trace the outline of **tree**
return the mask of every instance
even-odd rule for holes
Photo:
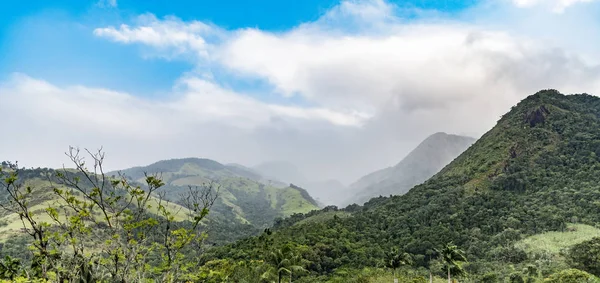
[[[428,269],[429,273],[429,283],[432,283],[433,281],[433,275],[431,270],[432,258],[437,255],[436,254],[437,250],[433,249],[427,249],[426,251],[426,255],[428,258],[425,262],[425,267]]]
[[[447,244],[441,249],[437,251],[445,265],[445,268],[447,272],[448,279],[448,283],[452,282],[451,278],[451,274],[456,275],[461,275],[465,273],[464,269],[462,267],[462,263],[467,261],[465,254],[464,256],[464,251],[461,250],[451,242]]]
[[[159,190],[164,184],[158,174],[154,175],[145,174],[145,185],[132,183],[124,176],[107,176],[103,170],[104,154],[101,150],[95,153],[85,150],[91,158],[91,171],[87,168],[85,159],[78,149],[71,147],[67,153],[75,168],[49,171],[45,176],[50,186],[33,188],[25,185],[24,181],[19,179],[19,170],[16,165],[0,171],[3,181],[2,186],[8,194],[8,201],[0,203],[1,207],[9,212],[18,214],[25,229],[34,240],[35,252],[31,270],[40,271],[34,276],[64,282],[94,281],[107,282],[142,282],[150,279],[161,282],[184,281],[184,274],[198,267],[199,261],[185,256],[198,256],[202,249],[202,243],[206,236],[201,230],[201,222],[208,214],[218,195],[217,189],[212,182],[200,188],[189,187],[179,206],[166,201]],[[51,223],[39,221],[38,211],[32,211],[32,201],[39,201],[34,195],[48,195],[49,192],[55,196],[46,209],[41,211],[50,217]]]
[[[18,167],[17,163],[7,163],[6,167],[0,167],[0,179],[1,177],[0,187],[6,196],[5,200],[0,203],[0,208],[4,209],[6,212],[18,215],[23,227],[24,231],[34,239],[33,243],[31,247],[34,250],[32,268],[36,276],[46,279],[48,278],[48,270],[51,266],[56,265],[56,262],[59,258],[57,249],[58,243],[54,241],[49,235],[49,223],[37,220],[35,216],[36,213],[31,209],[31,200],[35,190],[31,187],[26,185],[19,180],[20,169]]]
[[[413,263],[413,259],[412,255],[396,248],[394,248],[389,252],[387,253],[386,266],[388,268],[392,269],[392,274],[393,272],[394,279],[396,279],[396,270],[401,267],[403,266],[412,265]]]
[[[7,279],[14,280],[16,276],[18,276],[21,268],[20,266],[20,262],[18,259],[14,259],[9,256],[6,256],[4,260],[0,262],[0,279]]]
[[[544,282],[553,283],[572,283],[593,282],[598,282],[596,278],[592,275],[584,271],[576,269],[566,269],[553,274],[544,280]]]
[[[302,264],[302,257],[294,251],[293,247],[289,244],[282,247],[269,252],[266,258],[268,263],[269,263],[273,266],[278,278],[278,283],[282,282],[283,275],[286,273],[289,274],[289,282],[292,282],[292,276],[293,272],[299,272],[305,270]]]
[[[600,237],[596,237],[589,240],[575,245],[567,252],[567,258],[571,266],[578,269],[588,272],[597,276],[600,276]]]

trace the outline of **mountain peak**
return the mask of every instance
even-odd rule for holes
[[[400,195],[406,193],[409,189],[418,184],[423,182],[435,174],[472,144],[475,140],[474,138],[441,132],[437,132],[429,136],[424,140],[403,159],[397,165],[377,171],[365,176],[350,186],[355,194],[347,203],[363,203],[369,199],[380,195],[384,196],[389,195]]]

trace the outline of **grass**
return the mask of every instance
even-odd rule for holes
[[[280,189],[279,199],[284,201],[281,207],[281,213],[286,216],[289,216],[295,213],[305,213],[309,212],[313,210],[317,210],[318,208],[302,197],[301,193],[297,190],[289,187],[288,188]]]
[[[569,224],[566,232],[548,232],[531,236],[521,240],[515,244],[515,247],[520,248],[529,253],[539,253],[548,252],[556,256],[560,254],[560,252],[574,245],[591,239],[600,236],[600,229],[588,225],[580,224]]]
[[[359,271],[355,270],[338,269],[332,276],[325,278],[324,277],[322,282],[339,283],[357,282],[380,283],[390,283],[394,282],[394,278],[398,278],[398,282],[402,283],[423,282],[429,282],[429,273],[425,270],[417,270],[409,268],[399,268],[396,272],[396,276],[394,277],[390,269],[372,268],[365,268]],[[447,282],[447,279],[434,276],[432,281],[435,283],[443,283]]]

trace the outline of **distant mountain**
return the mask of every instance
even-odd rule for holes
[[[279,187],[284,187],[289,184],[273,178],[266,177],[254,169],[245,166],[240,164],[234,163],[230,163],[225,165],[228,169],[240,175],[247,175],[249,178],[262,183],[268,185]]]
[[[170,201],[178,202],[181,194],[190,186],[198,186],[210,182],[219,184],[219,197],[209,215],[209,228],[216,229],[223,233],[212,233],[212,240],[220,243],[251,235],[271,226],[276,218],[289,216],[295,213],[304,213],[318,208],[317,202],[302,188],[292,185],[286,186],[279,182],[270,181],[254,170],[237,164],[224,165],[211,159],[187,158],[160,161],[150,165],[122,170],[120,172],[132,180],[143,183],[145,173],[160,173],[162,178],[166,185],[161,190]]]
[[[307,179],[301,171],[293,164],[289,162],[285,161],[268,161],[255,166],[252,169],[264,176],[272,179],[284,182],[289,182],[297,184],[305,183]]]
[[[348,192],[351,196],[342,203],[347,204],[353,203],[362,204],[373,197],[405,194],[412,187],[423,182],[431,177],[452,161],[474,143],[475,139],[470,137],[455,135],[438,132],[428,137],[423,141],[402,160],[397,165],[376,171],[363,177],[351,185]]]
[[[339,196],[343,195],[346,192],[348,188],[338,180],[331,179],[325,180],[316,180],[308,178],[292,163],[284,161],[271,161],[257,165],[252,169],[269,178],[266,179],[285,183],[290,182],[301,187],[310,193],[319,203],[320,208],[329,205],[341,205],[344,199]]]
[[[329,205],[334,205],[338,206],[342,205],[342,200],[341,196],[346,192],[347,192],[348,188],[338,180],[325,180],[323,181],[305,182],[302,187],[306,189],[316,200],[320,202],[322,207]]]

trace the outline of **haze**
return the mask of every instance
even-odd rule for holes
[[[133,1],[96,1],[83,1],[75,8],[59,1],[49,8],[35,1],[29,8],[0,9],[0,107],[3,135],[0,151],[3,160],[17,160],[25,167],[58,167],[67,162],[64,153],[70,145],[93,149],[104,146],[108,169],[120,169],[171,158],[200,157],[252,166],[269,161],[289,161],[312,180],[337,179],[346,185],[373,171],[394,165],[427,136],[439,131],[479,138],[516,102],[540,89],[555,88],[564,93],[597,92],[600,86],[597,16],[600,8],[598,1],[489,0],[463,4],[451,1],[416,1],[409,3],[378,0],[334,2],[301,10],[296,18],[275,25],[259,15],[228,23],[226,13],[256,13],[266,7],[230,4],[228,10],[171,0],[173,9],[151,4],[134,5]]]

